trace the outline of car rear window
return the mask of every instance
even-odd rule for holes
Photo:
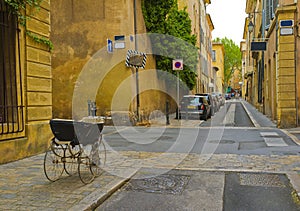
[[[182,103],[187,104],[192,104],[196,105],[203,102],[203,99],[200,97],[185,97],[182,99]]]

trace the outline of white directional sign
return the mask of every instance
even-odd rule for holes
[[[109,53],[113,53],[113,41],[109,39],[107,39],[107,52]]]

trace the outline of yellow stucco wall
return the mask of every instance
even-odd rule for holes
[[[135,82],[134,78],[135,69],[131,68],[125,66],[127,51],[136,49],[134,38],[134,0],[127,1],[117,0],[112,2],[107,0],[84,0],[80,1],[60,0],[52,0],[51,9],[52,13],[51,20],[51,35],[55,48],[53,52],[52,62],[53,72],[53,118],[80,118],[88,114],[87,105],[88,100],[95,101],[97,105],[97,115],[103,115],[108,111],[115,109],[136,111],[134,99],[135,94]],[[164,94],[157,95],[150,92],[141,93],[140,100],[140,110],[154,110],[166,98]],[[125,81],[129,81],[130,87],[129,91],[124,95],[134,96],[129,107],[128,103],[120,104],[113,108],[112,101],[119,88]],[[125,49],[114,49],[113,53],[107,53],[107,39],[111,40],[115,43],[114,36],[125,35]],[[146,31],[141,9],[141,1],[138,0],[136,9],[137,17],[137,34],[144,34]],[[148,53],[145,70],[140,67],[139,72],[148,71],[155,68],[155,59]],[[151,48],[148,40],[138,40],[138,51],[142,52]],[[157,76],[151,75],[154,77],[146,79],[141,77],[139,81],[140,86],[150,81],[157,83],[164,83],[157,80]],[[84,80],[87,85],[86,87],[82,86],[81,81],[85,73]],[[72,101],[76,101],[73,106]]]
[[[296,70],[295,55],[296,45],[294,35],[285,35],[285,36],[278,34],[278,60],[277,83],[277,95],[278,103],[277,107],[278,119],[278,126],[282,128],[292,127],[296,127],[297,123],[296,94]],[[278,20],[294,20],[294,15],[295,7],[287,7],[278,13]]]
[[[216,80],[218,80],[214,83],[216,83],[216,91],[223,93],[224,91],[224,58],[225,54],[224,47],[222,43],[213,43],[212,48],[216,53],[216,61],[213,61],[212,63],[213,67],[217,67],[218,69],[217,73],[216,74]]]
[[[279,24],[281,20],[294,20],[294,25],[296,25],[296,23],[299,18],[298,10],[300,3],[290,0],[279,2],[279,6],[276,8],[275,17],[270,21],[270,25],[265,32],[265,36],[267,43],[267,48],[264,54],[260,53],[256,54],[256,61],[260,60],[264,55],[264,66],[263,97],[263,101],[259,104],[256,96],[258,92],[258,72],[255,67],[258,66],[254,60],[253,64],[254,68],[253,82],[251,86],[252,90],[252,102],[258,109],[277,122],[277,126],[281,128],[297,127],[297,119],[299,122],[299,102],[298,104],[299,95],[298,90],[299,74],[297,74],[297,68],[300,63],[297,58],[298,47],[299,40],[296,34],[297,31],[295,27],[293,29],[294,34],[288,35],[280,35],[280,26]],[[251,14],[255,9],[261,12],[262,2],[257,1],[254,5],[253,1],[247,0],[247,6],[246,11]],[[260,29],[262,21],[261,13],[255,14],[255,33],[252,37],[260,37]]]

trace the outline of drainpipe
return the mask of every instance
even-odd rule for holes
[[[278,45],[279,41],[278,43],[279,36],[278,38],[279,29],[278,22],[278,18],[277,16],[276,23],[276,35],[275,42],[276,42],[275,46],[276,46],[275,54],[276,68],[275,66],[276,74],[276,78],[275,85],[276,91],[275,89],[276,99],[276,112],[275,110],[276,117],[275,115],[277,122],[277,126],[279,126],[280,122],[280,118],[278,114],[278,98],[279,100],[278,95],[278,69],[279,65],[278,58]]]
[[[299,108],[298,91],[297,84],[298,78],[297,69],[297,58],[298,54],[297,43],[299,38],[298,37],[298,28],[296,27],[293,28],[296,30],[294,37],[296,38],[294,40],[295,44],[294,59],[295,65],[294,63],[295,69],[295,97],[296,103],[295,101],[296,107],[296,126],[297,128],[299,124],[298,123],[299,119],[298,112]],[[297,9],[294,14],[294,24],[297,24],[297,20],[298,14]],[[297,1],[295,0],[295,4]]]
[[[139,122],[140,119],[139,112],[140,104],[139,87],[139,80],[138,67],[136,67],[136,104],[137,108],[136,108],[137,110],[136,112],[137,116]],[[138,50],[137,35],[137,11],[136,13],[137,5],[137,0],[134,0],[134,30],[135,44],[135,48],[136,52]]]

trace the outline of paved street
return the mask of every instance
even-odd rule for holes
[[[299,149],[297,143],[298,129],[280,130],[275,128],[273,123],[244,101],[243,103],[252,120],[252,125],[237,126],[232,124],[237,121],[227,118],[228,125],[221,128],[219,124],[212,128],[205,124],[218,118],[218,114],[206,123],[198,120],[172,120],[170,125],[165,127],[163,120],[157,120],[155,127],[141,127],[135,129],[143,133],[144,143],[129,143],[121,144],[120,139],[113,139],[121,135],[128,138],[128,128],[120,126],[118,134],[114,127],[105,127],[104,134],[108,150],[107,163],[104,174],[96,178],[91,184],[85,185],[80,181],[78,175],[69,176],[65,175],[59,180],[55,182],[49,182],[46,178],[43,171],[43,154],[6,164],[0,166],[0,210],[83,210],[97,207],[109,196],[125,184],[123,188],[132,183],[131,177],[139,178],[146,171],[158,171],[157,175],[163,175],[172,173],[187,175],[196,175],[188,179],[194,182],[195,192],[200,194],[204,190],[198,187],[205,187],[205,191],[211,190],[210,194],[202,194],[198,202],[199,207],[205,200],[211,201],[213,196],[214,203],[206,206],[217,206],[208,210],[219,210],[230,205],[229,201],[236,195],[235,191],[240,189],[246,181],[256,178],[256,173],[263,174],[261,181],[267,181],[262,187],[275,188],[268,186],[268,181],[272,180],[269,175],[275,174],[279,187],[278,192],[292,202],[292,194],[286,194],[293,189],[288,189],[290,181],[292,187],[296,189],[296,194],[300,192],[300,160]],[[150,143],[149,129],[154,137],[158,136],[160,127],[166,128],[158,143]],[[238,113],[239,105],[235,105],[235,119]],[[189,191],[193,187],[187,186],[181,191]],[[176,135],[179,139],[175,144],[172,137]],[[197,175],[203,179],[196,184]],[[114,194],[106,203],[110,203],[109,200],[116,200]],[[186,133],[195,130],[200,131],[195,134]],[[185,139],[186,135],[196,139],[192,140]],[[227,194],[230,189],[234,189],[231,196]],[[245,207],[245,210],[251,210],[251,204]],[[220,127],[223,132],[221,139],[219,135]],[[180,177],[179,181],[185,181],[185,177]],[[245,174],[252,174],[249,180]],[[131,141],[136,139],[131,133]],[[210,188],[216,186],[221,189]],[[136,191],[134,187],[129,191]],[[156,148],[150,145],[157,144]],[[163,146],[167,148],[156,149]],[[186,141],[181,143],[181,138]],[[289,206],[289,203],[282,206]],[[223,112],[225,117],[227,112]],[[241,183],[236,183],[240,179]],[[202,205],[204,211],[205,204]]]

